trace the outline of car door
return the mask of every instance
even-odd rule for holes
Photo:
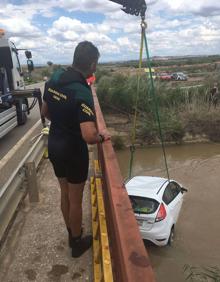
[[[173,181],[170,181],[164,191],[163,198],[162,198],[164,202],[167,206],[168,207],[170,216],[173,218],[173,222],[176,223],[177,220],[179,215],[180,210],[182,205],[183,199],[183,195],[181,192],[181,188],[179,184]]]

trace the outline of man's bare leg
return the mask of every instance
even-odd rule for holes
[[[82,206],[83,192],[85,184],[85,182],[78,184],[74,184],[68,183],[69,187],[69,201],[70,205],[69,212],[69,218],[70,226],[72,234],[71,246],[72,248],[72,257],[79,257],[91,247],[92,243],[92,236],[88,235],[82,238],[81,234],[82,222]]]
[[[68,183],[69,191],[68,189],[69,201],[69,219],[70,227],[72,234],[73,237],[78,237],[81,235],[82,221],[82,206],[83,192],[85,184],[85,182],[77,184]]]
[[[60,184],[61,192],[61,209],[65,223],[67,227],[67,229],[70,229],[69,212],[69,202],[68,187],[68,183],[66,178],[58,178],[59,184]]]

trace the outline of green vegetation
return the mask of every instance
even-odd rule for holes
[[[182,87],[182,83],[165,83],[162,81],[155,81],[155,87],[156,97],[164,140],[170,142],[181,143],[187,132],[192,136],[198,135],[207,137],[212,141],[220,141],[220,114],[218,108],[209,105],[209,97],[210,89],[213,85],[214,81],[219,81],[220,77],[216,71],[215,75],[210,76],[206,76],[204,84],[197,87]],[[127,75],[117,72],[105,71],[105,75],[98,78],[97,93],[103,112],[123,112],[133,116],[135,112],[135,103],[137,92],[137,75]],[[150,144],[159,142],[160,140],[157,118],[156,117],[156,104],[150,88],[150,84],[146,75],[142,74],[140,80],[140,90],[138,99],[137,116],[137,138],[141,142],[145,142]]]
[[[174,58],[170,57],[165,60],[160,58],[153,59],[152,64],[156,72],[164,72],[171,73],[177,71],[183,71],[190,77],[190,81],[172,81],[170,82],[155,80],[156,97],[158,105],[163,136],[165,141],[170,142],[181,143],[185,136],[200,136],[208,138],[212,141],[220,141],[220,115],[219,106],[215,109],[213,105],[209,106],[209,96],[210,90],[214,83],[220,81],[220,55],[215,56]],[[103,113],[122,114],[127,117],[129,123],[120,130],[125,129],[126,133],[131,132],[133,127],[132,123],[135,110],[135,105],[137,90],[137,71],[138,61],[131,61],[127,62],[100,64],[97,69],[96,76],[97,92]],[[140,90],[138,99],[137,116],[137,129],[136,127],[137,142],[141,143],[145,142],[150,144],[159,142],[160,139],[157,120],[155,114],[155,104],[147,77],[143,69],[140,81]],[[27,75],[27,71],[24,67],[24,77],[27,84],[38,82],[49,78],[54,71],[61,66],[48,61],[46,66],[40,67],[36,67],[30,76]],[[115,146],[119,148],[122,142],[127,140],[115,140]],[[146,65],[145,61],[142,65]]]
[[[61,65],[54,64],[48,60],[47,65],[43,66],[35,66],[33,72],[32,70],[31,75],[28,74],[27,67],[25,66],[22,67],[23,70],[25,83],[26,85],[35,83],[45,80],[45,78],[50,78],[50,77],[55,70],[61,67]]]
[[[186,281],[195,282],[199,281],[204,282],[220,282],[220,269],[217,267],[194,267],[187,265],[185,265],[184,268],[185,279]]]
[[[125,145],[122,137],[120,136],[113,136],[111,142],[112,140],[113,146],[116,150],[121,150],[125,148]]]
[[[170,66],[178,65],[176,66],[191,65],[206,64],[218,62],[220,61],[220,55],[211,55],[210,56],[206,56],[186,57],[175,57],[159,58],[161,57],[156,58],[152,58],[151,66],[153,67]],[[138,60],[133,60],[129,61],[118,63],[118,66],[121,67],[133,67],[138,68],[138,64],[139,64]],[[107,65],[109,64],[104,64]]]

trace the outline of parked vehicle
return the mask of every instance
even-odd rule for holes
[[[181,72],[179,72],[171,74],[171,78],[174,80],[178,80],[185,81],[188,79],[187,75]]]
[[[146,176],[136,176],[129,180],[125,185],[132,205],[133,210],[139,226],[143,239],[149,240],[160,247],[172,243],[174,235],[175,228],[183,200],[183,195],[187,190],[180,184],[173,180],[169,180],[165,178]]]
[[[18,50],[12,41],[10,41],[5,35],[5,31],[2,29],[0,29],[0,138],[7,134],[10,131],[18,125],[26,124],[27,116],[33,107],[36,103],[37,98],[40,106],[42,104],[41,95],[40,89],[34,89],[26,90],[24,83],[24,74],[22,70],[18,55],[19,48]],[[29,74],[30,74],[34,67],[33,62],[31,59],[32,56],[30,51],[26,50],[25,53],[27,59],[27,63]],[[29,108],[28,97],[37,97]]]
[[[152,78],[155,79],[156,77],[156,73],[154,68],[151,68],[151,70]],[[150,78],[150,69],[149,68],[145,68],[144,71],[147,75],[148,78]]]
[[[160,75],[159,73],[159,78],[160,80],[164,80],[168,81],[172,79],[171,75],[167,73],[161,73]]]

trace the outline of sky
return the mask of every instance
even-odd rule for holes
[[[9,0],[11,1],[1,0],[0,11],[0,28],[5,29],[7,35],[15,44],[17,48],[29,48],[32,52],[33,60],[35,64],[46,64],[49,60],[56,64],[71,64],[73,56],[74,49],[79,42],[86,40],[93,42],[98,48],[101,54],[100,62],[119,61],[138,59],[140,46],[140,17],[132,16],[121,11],[121,6],[108,0],[52,0],[48,1],[38,0]],[[146,15],[147,28],[146,31],[150,56],[174,56],[197,55],[205,55],[220,54],[220,1],[212,0],[146,0],[148,8]],[[25,61],[24,55],[21,53],[21,62]]]

